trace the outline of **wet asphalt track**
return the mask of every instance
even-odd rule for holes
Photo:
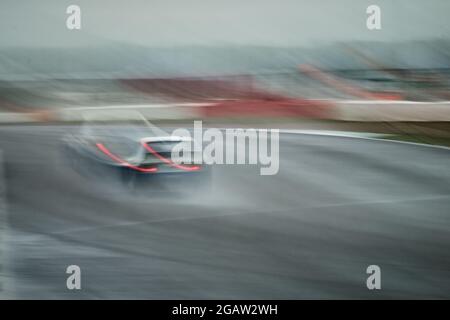
[[[289,299],[312,298],[450,298],[450,150],[406,144],[350,138],[288,134],[280,135],[280,170],[277,176],[260,176],[255,166],[218,166],[213,170],[211,192],[183,196],[176,193],[160,192],[121,192],[113,185],[105,185],[76,173],[61,154],[58,141],[63,132],[72,129],[61,127],[11,127],[0,128],[0,148],[3,152],[3,182],[6,187],[6,211],[0,214],[8,220],[1,239],[2,289],[0,296],[4,298],[146,298],[171,299],[214,298]],[[378,264],[382,271],[382,290],[370,292],[366,287],[366,266]],[[66,290],[66,266],[78,264],[82,271],[82,291]]]

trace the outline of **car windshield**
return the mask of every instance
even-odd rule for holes
[[[117,156],[124,158],[129,158],[137,155],[141,139],[145,137],[152,137],[161,135],[157,128],[153,126],[138,112],[129,111],[125,110],[112,113],[108,110],[83,112],[82,116],[84,121],[81,130],[81,134],[86,138],[96,143],[100,143]]]
[[[94,111],[89,111],[82,114],[83,120],[84,120],[81,131],[85,135],[98,137],[104,139],[108,139],[124,138],[137,141],[144,137],[148,137],[161,135],[161,130],[155,127],[144,118],[141,113],[133,111],[116,111],[112,113],[108,110]]]

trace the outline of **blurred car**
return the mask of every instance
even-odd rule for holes
[[[123,184],[132,185],[144,181],[154,181],[158,178],[170,178],[188,175],[192,181],[200,179],[209,174],[209,168],[202,164],[183,163],[172,159],[172,149],[180,143],[186,143],[193,146],[189,149],[190,155],[180,155],[194,160],[196,152],[202,152],[201,148],[195,148],[195,141],[191,138],[171,135],[147,121],[140,113],[127,111],[122,118],[119,113],[114,113],[115,118],[100,112],[88,113],[83,115],[84,121],[80,129],[75,132],[66,134],[63,139],[64,152],[75,170],[89,177],[99,177],[105,180],[118,178]]]

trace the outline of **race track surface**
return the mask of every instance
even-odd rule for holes
[[[211,189],[183,194],[155,187],[135,191],[102,181],[100,177],[80,175],[72,168],[62,152],[60,139],[63,133],[75,128],[58,126],[9,126],[0,128],[0,149],[3,155],[1,183],[4,191],[2,212],[4,224],[1,239],[1,298],[63,298],[240,299],[363,298],[450,298],[450,150],[385,141],[313,135],[280,134],[280,172],[274,176],[260,176],[258,166],[240,165],[216,166],[212,172]],[[66,268],[70,265],[80,265],[82,276],[82,290],[66,289]],[[373,264],[381,266],[382,290],[367,290],[366,267]]]

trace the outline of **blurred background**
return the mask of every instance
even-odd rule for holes
[[[265,126],[276,121],[278,126],[354,131],[364,131],[394,134],[399,138],[448,145],[450,44],[447,1],[434,0],[428,7],[421,1],[377,1],[381,11],[381,30],[369,30],[366,26],[368,1],[324,1],[320,5],[307,1],[284,1],[282,5],[275,1],[232,1],[211,3],[206,1],[135,1],[131,4],[115,1],[46,1],[33,4],[28,1],[1,1],[0,20],[2,35],[0,42],[0,103],[2,123],[40,121],[78,121],[80,107],[109,107],[116,109],[135,107],[153,121],[177,121],[199,119],[215,123],[252,124]],[[81,30],[68,30],[66,8],[73,3],[81,8]]]

